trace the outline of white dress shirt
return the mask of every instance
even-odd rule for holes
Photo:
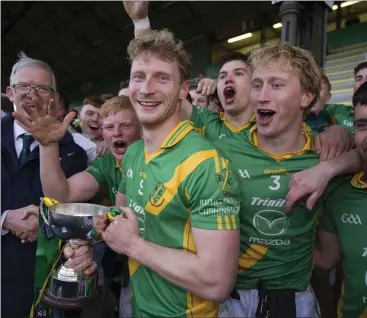
[[[14,121],[13,129],[14,135],[14,140],[15,148],[17,155],[18,159],[19,157],[23,147],[23,140],[20,136],[23,134],[28,134],[22,127],[18,125],[16,121]],[[1,235],[5,235],[9,232],[7,230],[3,230],[2,227],[4,220],[8,212],[9,211],[4,211],[2,215],[1,216],[0,224],[1,228]],[[35,140],[31,143],[30,147],[30,151],[33,151],[39,143]]]

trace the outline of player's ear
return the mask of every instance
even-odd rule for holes
[[[301,107],[304,109],[308,108],[310,104],[314,99],[315,98],[315,94],[310,92],[305,92],[302,94],[301,101]]]
[[[188,80],[184,81],[181,85],[181,88],[179,98],[181,100],[185,100],[189,91],[189,81]]]

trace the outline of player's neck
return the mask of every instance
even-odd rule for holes
[[[251,118],[253,115],[253,110],[250,104],[242,112],[234,114],[225,112],[225,117],[228,123],[229,123],[234,127],[239,127],[244,125],[249,122],[250,122]]]
[[[296,133],[291,133],[288,131],[276,136],[268,137],[257,133],[257,137],[259,142],[259,146],[263,149],[274,154],[280,155],[286,153],[301,151],[304,147],[306,143],[306,137],[299,129]]]
[[[173,116],[162,123],[158,126],[150,127],[146,127],[142,126],[143,136],[145,147],[149,155],[159,149],[163,141],[174,129],[178,124],[180,120],[178,116]]]

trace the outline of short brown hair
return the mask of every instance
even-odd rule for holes
[[[89,97],[88,97],[83,101],[83,105],[87,105],[88,104],[92,105],[97,108],[101,108],[102,104],[103,106],[103,101],[100,96],[91,96]]]
[[[159,31],[155,30],[150,33],[138,37],[132,40],[129,44],[127,51],[131,62],[143,54],[148,56],[152,54],[166,61],[172,62],[177,60],[181,75],[181,80],[184,81],[189,79],[191,74],[191,61],[188,53],[183,46],[183,42],[175,38],[174,34],[167,29],[164,29]]]
[[[101,108],[100,113],[102,119],[115,114],[123,110],[128,109],[133,109],[132,104],[131,106],[130,98],[125,96],[118,96],[110,99],[105,102]]]
[[[299,73],[301,86],[304,91],[312,93],[316,96],[310,103],[309,108],[311,108],[317,101],[319,97],[322,84],[321,80],[322,74],[311,53],[298,47],[293,46],[286,42],[279,44],[275,44],[271,43],[262,45],[252,50],[250,56],[249,60],[252,71],[259,66],[264,66],[266,63],[279,61],[281,59],[288,61],[287,69],[294,69]]]
[[[328,85],[327,86],[329,94],[331,91],[331,85],[329,80],[326,74],[322,73],[322,84]]]

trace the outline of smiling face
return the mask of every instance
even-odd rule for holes
[[[172,117],[179,118],[179,106],[182,100],[186,98],[189,86],[188,81],[181,82],[180,70],[177,62],[169,62],[161,59],[154,55],[143,55],[139,56],[133,60],[131,68],[131,73],[129,89],[131,102],[134,108],[140,123],[144,127],[155,127],[159,125]]]
[[[304,92],[301,86],[299,73],[295,70],[282,68],[282,60],[277,61],[270,62],[263,66],[256,67],[252,76],[251,103],[256,116],[258,127],[258,133],[268,138],[275,138],[289,134],[299,134],[304,115],[304,111],[309,105],[315,96],[310,93]]]
[[[239,60],[234,60],[228,62],[224,64],[220,70],[217,86],[217,90],[219,99],[224,111],[233,114],[238,114],[242,112],[249,107],[249,103],[251,84],[251,73],[249,69],[247,64],[243,61]]]
[[[112,153],[116,160],[121,161],[126,150],[129,145],[134,142],[141,138],[141,128],[139,123],[133,110],[131,109],[124,109],[116,113],[111,115],[107,117],[102,120],[102,134],[104,139],[108,146],[110,152]]]
[[[35,66],[24,66],[17,70],[12,79],[12,84],[27,84],[34,85],[47,88],[54,88],[54,83],[52,75],[46,70],[42,68]],[[57,102],[58,98],[58,94],[54,92],[51,96],[45,97],[40,94],[38,94],[36,90],[32,89],[29,93],[22,94],[16,93],[13,87],[9,87],[5,90],[10,101],[14,103],[18,112],[24,113],[24,111],[20,106],[23,101],[32,107],[35,107],[33,102],[31,98],[36,97],[40,99],[43,105],[48,105],[49,99],[54,98]]]
[[[102,136],[101,133],[101,122],[100,109],[90,104],[85,104],[87,105],[84,105],[80,113],[80,117],[82,125],[82,129],[84,133],[88,135],[91,139],[96,140],[100,140]]]

